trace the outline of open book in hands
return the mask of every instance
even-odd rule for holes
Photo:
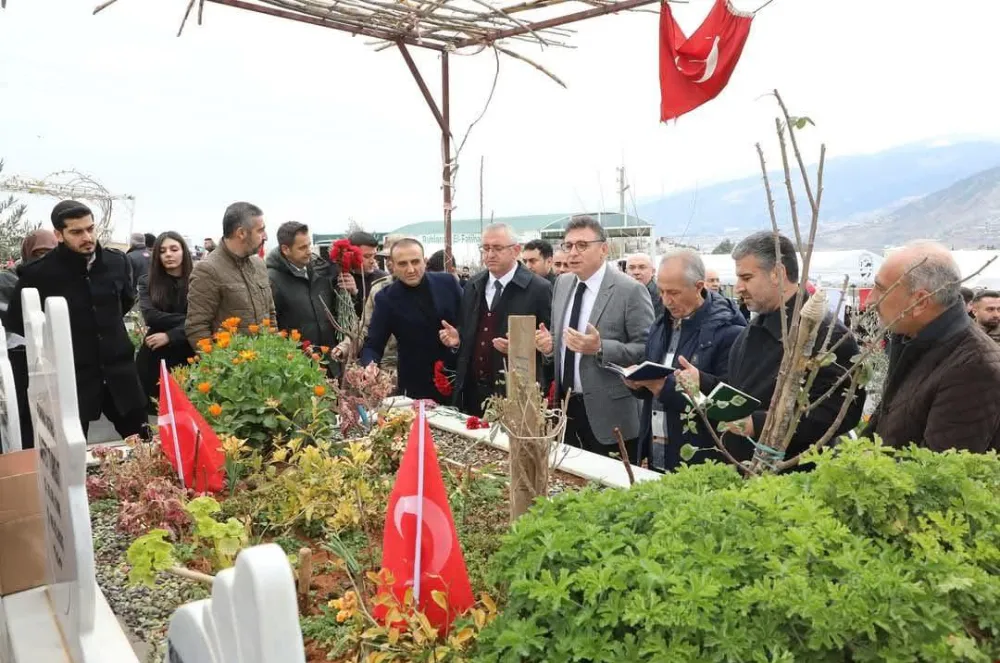
[[[645,361],[638,365],[626,368],[613,363],[608,362],[604,364],[605,368],[615,373],[628,380],[641,381],[662,379],[673,373],[675,369],[666,365]]]
[[[731,422],[744,419],[760,408],[761,402],[753,397],[725,383],[720,382],[708,395],[698,393],[693,400],[690,394],[683,390],[681,392],[688,401],[697,406],[707,406],[705,413],[710,420],[721,422]]]

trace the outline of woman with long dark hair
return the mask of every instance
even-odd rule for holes
[[[166,361],[168,369],[186,362],[194,353],[185,335],[184,326],[187,309],[188,282],[193,266],[190,252],[182,236],[172,230],[159,235],[153,244],[148,274],[141,277],[138,282],[138,291],[141,312],[147,327],[147,332],[136,358],[136,364],[147,398],[151,401],[159,397],[159,368],[161,359]],[[151,411],[154,405],[150,402]]]

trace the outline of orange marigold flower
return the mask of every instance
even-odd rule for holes
[[[199,350],[204,353],[207,354],[211,353],[213,348],[212,341],[209,339],[200,339],[197,343]]]
[[[284,330],[283,330],[279,332],[279,335],[283,338],[287,338],[288,336],[288,332]]]
[[[255,324],[248,325],[248,329],[251,334],[257,334],[259,331],[259,326]]]
[[[234,316],[226,319],[221,324],[222,328],[226,330],[231,332],[235,332],[238,328],[242,319]]]
[[[316,385],[313,390],[314,394],[318,397],[322,397],[326,392],[326,388],[322,385]]]
[[[311,356],[312,359],[316,361],[318,361],[322,358],[321,357],[318,353],[312,353]]]
[[[187,359],[187,363],[189,364],[193,364],[195,360],[195,357],[188,357]]]
[[[216,403],[214,403],[209,406],[208,411],[211,416],[215,417],[219,416],[222,412],[222,406]]]
[[[241,358],[237,357],[233,357],[232,362],[233,365],[239,365],[243,361]]]
[[[290,336],[292,341],[298,342],[301,338],[301,334],[297,329],[293,329],[291,332]]]
[[[289,353],[286,355],[286,359],[290,361],[294,359],[294,357],[293,353]]]
[[[264,327],[268,327],[272,324],[269,318],[264,318],[261,323]]]
[[[203,394],[207,394],[210,390],[211,386],[209,382],[202,382],[197,385],[198,391]]]
[[[223,338],[218,341],[217,346],[221,349],[225,349],[229,347],[230,342],[229,338]]]
[[[321,352],[325,354],[329,352],[329,346],[322,345],[320,348]]]

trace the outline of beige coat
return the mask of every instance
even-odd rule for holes
[[[231,317],[240,317],[240,330],[245,332],[250,324],[261,324],[266,317],[275,325],[275,310],[268,275],[263,261],[257,254],[246,258],[239,258],[229,251],[224,242],[207,257],[196,263],[190,278],[188,296],[188,309],[185,324],[186,335],[193,348],[200,339],[210,338],[220,328],[223,321]]]

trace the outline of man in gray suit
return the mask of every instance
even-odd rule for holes
[[[638,404],[617,374],[602,367],[606,361],[624,366],[642,363],[649,329],[653,321],[652,301],[645,287],[606,262],[609,251],[604,228],[590,216],[577,216],[568,223],[562,248],[567,252],[570,272],[559,277],[554,288],[552,306],[553,328],[551,332],[542,325],[536,334],[536,348],[555,364],[556,393],[560,401],[571,390],[565,442],[605,456],[619,452],[613,429],[620,428],[631,461],[635,462],[639,423]]]

